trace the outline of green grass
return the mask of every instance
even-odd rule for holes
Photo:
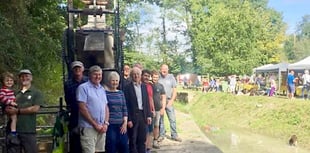
[[[203,129],[206,125],[212,125],[224,129],[228,127],[231,128],[238,128],[268,136],[282,139],[286,141],[292,134],[296,134],[298,137],[299,145],[309,149],[310,147],[310,101],[297,100],[289,100],[284,97],[249,96],[238,96],[225,93],[209,93],[205,94],[200,92],[190,91],[185,91],[194,96],[188,104],[176,103],[175,105],[176,109],[183,112],[192,114],[197,124]]]

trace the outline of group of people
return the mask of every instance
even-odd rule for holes
[[[164,123],[164,113],[165,111],[169,119],[171,131],[170,140],[181,141],[177,134],[175,114],[173,104],[176,98],[176,81],[172,74],[168,74],[168,66],[164,64],[160,67],[160,72],[145,70],[140,64],[134,65],[131,69],[128,65],[124,65],[123,78],[116,72],[106,72],[107,76],[102,74],[106,73],[96,64],[88,69],[88,77],[84,77],[84,65],[79,61],[74,61],[71,65],[73,77],[65,83],[65,98],[70,114],[69,129],[70,153],[77,153],[81,152],[86,153],[101,152],[114,153],[143,153],[150,152],[151,148],[160,148],[160,142],[166,137]],[[102,85],[103,75],[108,77],[103,79],[108,83]]]
[[[15,78],[12,73],[6,72],[1,75],[2,86],[0,90],[0,100],[3,111],[7,114],[9,118],[9,122],[7,128],[7,135],[6,139],[7,149],[8,153],[19,153],[21,149],[26,153],[37,153],[36,128],[36,114],[39,110],[44,101],[43,94],[38,90],[32,86],[32,79],[33,79],[31,71],[27,69],[23,69],[18,73],[18,77],[19,85],[17,90],[13,90],[14,82]]]
[[[287,80],[288,96],[289,99],[293,99],[294,97],[295,92],[296,88],[295,85],[297,84],[301,84],[302,86],[302,95],[301,95],[303,99],[309,99],[310,97],[310,77],[309,70],[304,70],[304,73],[295,77],[295,73],[292,69],[288,74]],[[307,97],[304,96],[307,95]]]
[[[202,92],[225,92],[234,94],[239,95],[249,94],[249,96],[251,91],[250,91],[253,86],[256,86],[259,90],[263,88],[267,88],[268,87],[267,93],[265,93],[269,96],[274,96],[275,94],[276,88],[276,84],[275,79],[273,75],[269,78],[270,85],[266,86],[265,81],[261,74],[257,75],[259,76],[240,76],[232,75],[225,77],[214,78],[214,77],[207,78],[203,78],[202,81]]]

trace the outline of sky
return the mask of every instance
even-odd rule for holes
[[[284,22],[286,22],[288,25],[287,33],[289,33],[290,34],[295,32],[296,30],[296,26],[298,23],[298,22],[302,21],[302,17],[307,14],[310,15],[310,0],[269,0],[268,6],[282,13]]]

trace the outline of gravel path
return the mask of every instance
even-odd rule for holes
[[[152,153],[223,153],[222,151],[212,144],[212,143],[199,128],[190,115],[177,111],[176,112],[177,122],[177,126],[180,138],[182,138],[183,142],[176,142],[166,138],[161,144],[161,148],[159,149],[154,149],[153,148]],[[170,124],[166,123],[167,134],[170,134],[169,129],[169,125]]]

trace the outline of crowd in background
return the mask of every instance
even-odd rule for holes
[[[304,97],[309,95],[310,87],[310,82],[309,71],[305,70],[304,72],[300,72],[296,74],[291,71],[287,74],[283,74],[279,77],[277,73],[262,73],[254,74],[250,76],[242,76],[232,75],[224,77],[211,77],[205,76],[191,75],[177,76],[178,82],[185,88],[193,88],[199,90],[206,93],[211,92],[225,92],[234,94],[239,95],[261,95],[274,96],[277,94],[282,94],[287,95],[291,99],[297,94],[301,94],[300,96],[305,99],[310,97]],[[301,88],[301,91],[296,91],[296,88]],[[291,75],[294,78],[290,78]]]

